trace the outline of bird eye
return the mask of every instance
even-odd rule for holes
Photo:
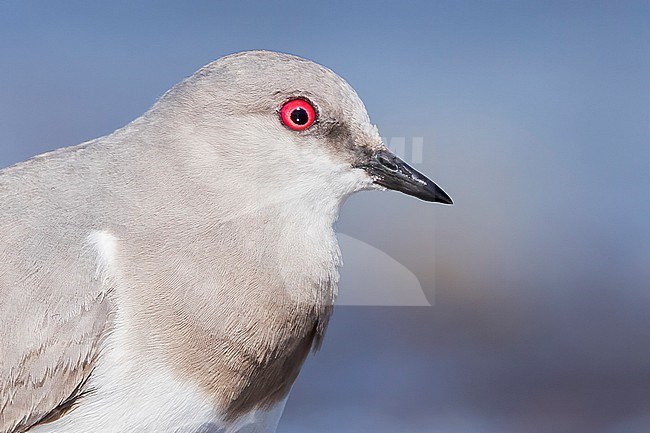
[[[295,99],[287,102],[283,105],[280,111],[280,117],[285,126],[296,131],[301,131],[306,129],[313,125],[316,119],[316,112],[311,103],[303,99]]]

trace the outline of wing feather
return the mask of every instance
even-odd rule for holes
[[[37,423],[50,420],[63,409],[70,408],[85,391],[84,387],[100,352],[103,340],[109,330],[111,307],[105,284],[97,274],[95,257],[86,245],[88,233],[83,218],[74,218],[71,209],[83,207],[83,199],[51,187],[53,179],[61,174],[43,167],[32,167],[44,163],[31,161],[18,169],[14,167],[0,172],[0,314],[0,432],[22,432]]]

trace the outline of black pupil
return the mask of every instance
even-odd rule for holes
[[[307,111],[303,108],[295,108],[291,113],[290,117],[293,122],[298,125],[305,125],[309,120],[309,115]]]

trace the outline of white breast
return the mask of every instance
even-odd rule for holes
[[[123,355],[115,349],[106,354],[105,362],[98,366],[93,375],[89,384],[89,389],[95,389],[80,401],[79,405],[63,417],[51,423],[41,425],[32,429],[29,433],[233,433],[271,433],[275,431],[284,406],[284,401],[269,411],[258,410],[248,413],[235,422],[226,422],[214,408],[211,401],[201,390],[159,365],[137,366],[137,359],[125,360]]]
[[[271,433],[275,431],[284,406],[284,401],[271,410],[255,410],[243,416],[235,422],[226,422],[214,406],[213,402],[206,393],[159,362],[139,352],[135,347],[128,321],[118,312],[113,331],[106,341],[105,350],[88,383],[88,394],[81,398],[78,406],[56,421],[33,428],[29,433],[244,433]]]

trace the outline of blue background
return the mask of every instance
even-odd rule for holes
[[[384,137],[424,137],[424,162],[415,166],[435,179],[457,201],[454,207],[435,206],[395,193],[361,193],[350,199],[343,209],[337,230],[379,248],[409,268],[418,278],[434,307],[341,307],[336,310],[323,350],[308,361],[292,393],[278,432],[566,433],[587,432],[650,432],[650,2],[554,1],[313,2],[25,1],[0,1],[0,166],[6,166],[41,152],[107,134],[143,113],[165,90],[206,63],[231,52],[261,48],[295,53],[333,68],[356,88]]]

